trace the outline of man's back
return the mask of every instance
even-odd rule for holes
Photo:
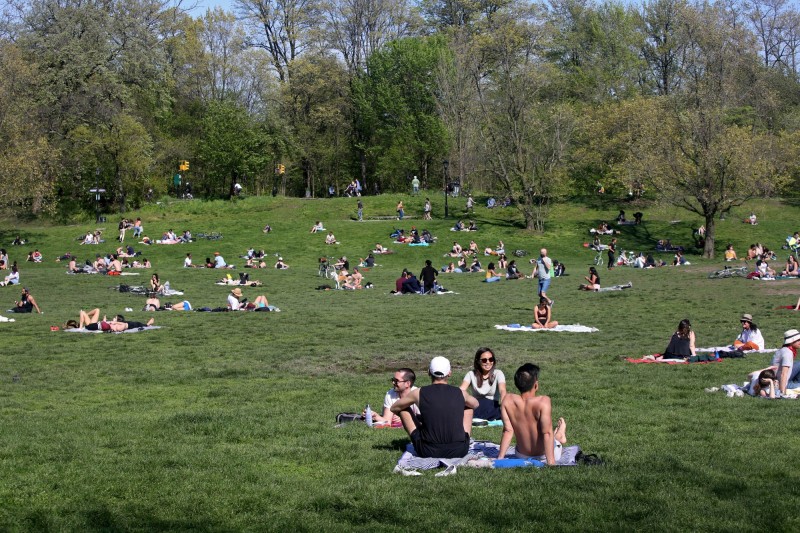
[[[421,272],[421,277],[425,285],[432,285],[437,276],[437,270],[430,265],[426,265]]]
[[[545,435],[549,434],[551,438],[550,446],[552,446],[551,402],[549,396],[534,396],[525,398],[519,395],[509,393],[504,397],[502,408],[509,420],[514,431],[517,452],[529,456],[535,456],[544,455],[546,450]]]
[[[438,444],[459,442],[463,443],[465,439],[465,434],[463,422],[465,405],[463,392],[457,387],[445,384],[435,384],[421,388],[419,393],[420,429],[423,442],[434,444]]]

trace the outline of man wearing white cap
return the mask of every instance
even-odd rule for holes
[[[794,361],[797,350],[800,345],[800,333],[795,328],[784,332],[784,345],[775,354],[772,361],[771,367],[775,369],[781,394],[785,394],[789,382],[797,379],[800,372],[800,365],[796,364]]]
[[[448,359],[439,356],[432,359],[429,368],[432,384],[410,392],[407,396],[403,397],[391,406],[391,412],[398,415],[410,437],[418,456],[440,458],[457,458],[466,456],[468,451],[473,410],[478,407],[478,401],[457,387],[447,384],[451,373],[451,367]],[[415,404],[419,410],[418,418],[415,422],[408,409]]]

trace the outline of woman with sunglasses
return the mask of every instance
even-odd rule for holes
[[[506,381],[503,372],[496,368],[496,358],[494,353],[490,348],[482,347],[477,350],[474,359],[473,370],[467,373],[460,387],[464,391],[472,388],[472,395],[479,401],[479,406],[474,412],[474,418],[479,418],[487,420],[501,420],[500,405],[506,393]]]

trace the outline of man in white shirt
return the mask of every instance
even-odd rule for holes
[[[220,254],[219,252],[215,252],[214,254],[214,258],[215,268],[219,269],[223,268],[227,268],[227,264],[224,259]]]
[[[398,426],[402,424],[399,416],[392,413],[390,409],[392,405],[400,399],[406,396],[412,391],[418,388],[414,384],[416,378],[415,373],[411,368],[401,368],[396,371],[391,379],[392,385],[392,389],[388,390],[384,398],[382,415],[373,412],[373,423]],[[413,413],[416,417],[419,413],[417,406],[413,405],[411,409]]]

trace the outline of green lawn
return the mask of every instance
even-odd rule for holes
[[[355,199],[317,200],[250,198],[234,202],[166,202],[139,212],[148,235],[157,236],[166,229],[223,232],[223,240],[145,248],[154,270],[196,306],[221,307],[229,289],[212,284],[220,272],[180,268],[186,251],[198,262],[218,251],[234,265],[250,245],[282,256],[292,266],[288,271],[253,270],[250,277],[264,281],[261,289],[245,288],[246,297],[264,293],[282,313],[156,313],[160,331],[120,335],[82,335],[49,331],[83,309],[100,308],[109,315],[134,307],[128,317],[145,320],[144,297],[109,290],[118,283],[145,284],[149,277],[67,276],[53,257],[70,250],[84,259],[113,249],[117,219],[109,218],[106,246],[80,246],[74,238],[97,225],[44,226],[1,224],[0,242],[21,265],[22,284],[29,287],[45,313],[0,324],[0,531],[169,530],[523,530],[562,531],[671,530],[800,530],[797,508],[800,476],[793,460],[800,452],[800,403],[705,394],[704,387],[744,381],[745,372],[768,365],[770,355],[754,355],[717,364],[684,366],[632,365],[621,359],[661,351],[681,318],[691,318],[700,347],[727,343],[737,336],[741,312],[753,314],[769,346],[778,346],[784,330],[800,326],[796,314],[772,308],[796,302],[800,281],[707,280],[707,273],[723,264],[690,254],[691,266],[644,271],[622,268],[601,272],[603,285],[633,281],[633,290],[598,294],[576,291],[594,254],[583,247],[589,226],[615,217],[618,208],[646,213],[644,226],[623,228],[620,248],[651,249],[659,237],[686,245],[700,220],[676,209],[610,203],[557,205],[544,235],[522,231],[515,211],[477,209],[478,234],[448,232],[454,217],[464,211],[464,199],[451,200],[451,220],[442,220],[441,198],[433,196],[435,221],[423,224],[421,197],[402,197],[412,218],[401,226],[428,227],[440,241],[430,249],[390,245],[389,232],[401,223],[391,220],[355,222]],[[402,430],[371,430],[360,424],[334,430],[334,414],[380,405],[393,370],[404,365],[415,369],[424,385],[426,364],[435,355],[446,355],[454,365],[452,384],[460,383],[478,346],[492,346],[507,377],[529,360],[542,366],[541,391],[553,397],[554,415],[567,418],[569,440],[606,459],[606,467],[505,471],[459,469],[457,476],[406,478],[390,473],[407,441]],[[507,250],[548,248],[569,270],[551,286],[555,320],[599,327],[595,334],[505,332],[493,329],[495,324],[530,322],[536,291],[533,280],[482,284],[483,274],[444,275],[443,284],[458,294],[429,297],[387,295],[403,266],[418,272],[428,258],[439,268],[454,238],[466,245],[473,237],[482,249],[504,239]],[[766,200],[733,213],[719,225],[718,254],[729,240],[742,255],[750,243],[760,241],[778,250],[786,235],[797,229],[798,208]],[[316,292],[318,256],[364,257],[376,241],[397,250],[364,275],[375,290]],[[365,217],[391,216],[399,196],[364,197]],[[334,231],[341,245],[325,246],[324,235],[307,233],[315,219]],[[3,310],[19,296],[17,288],[0,288]],[[44,264],[24,263],[26,253],[36,247],[46,255]],[[477,428],[474,437],[499,442],[499,429]],[[737,222],[753,207],[762,222],[753,228]],[[18,232],[31,241],[24,247],[7,246]],[[274,228],[268,236],[260,231],[266,222]]]

